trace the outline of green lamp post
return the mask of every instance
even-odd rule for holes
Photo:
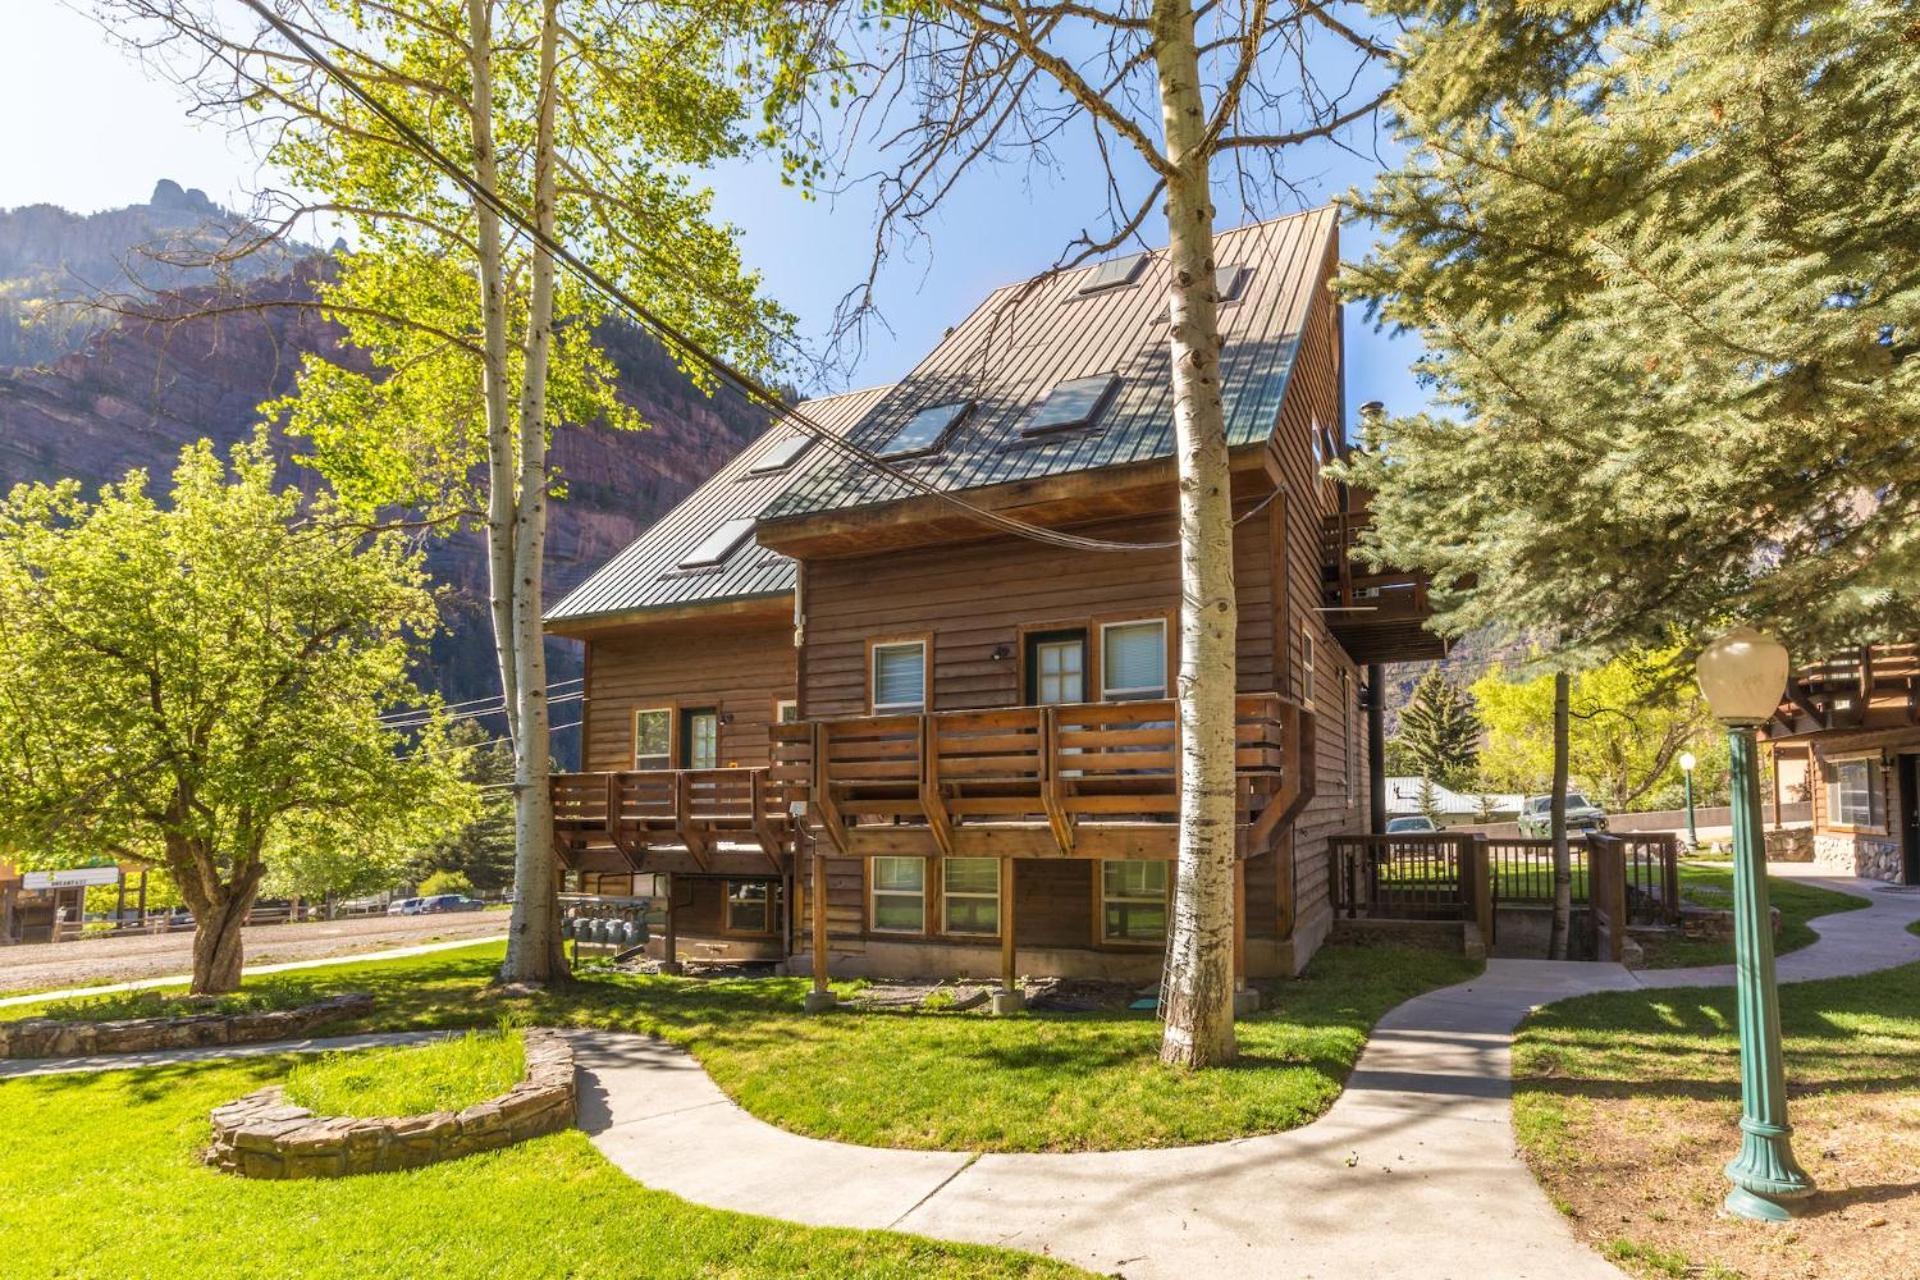
[[[1788,1123],[1770,908],[1766,883],[1755,730],[1774,714],[1786,682],[1789,660],[1784,645],[1750,628],[1741,627],[1712,642],[1697,660],[1698,681],[1714,717],[1728,728],[1734,857],[1734,908],[1738,1023],[1742,1089],[1741,1150],[1724,1170],[1734,1186],[1724,1205],[1735,1216],[1766,1222],[1787,1221],[1792,1201],[1811,1195],[1815,1186],[1793,1157]]]
[[[1678,763],[1683,772],[1687,818],[1687,832],[1689,849],[1696,849],[1699,844],[1696,822],[1693,777],[1698,761],[1691,751],[1683,751],[1678,758]]]

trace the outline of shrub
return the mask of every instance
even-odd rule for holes
[[[473,893],[473,884],[469,877],[463,872],[452,870],[440,870],[432,873],[420,882],[418,890],[420,896],[432,896],[455,893],[469,895]]]

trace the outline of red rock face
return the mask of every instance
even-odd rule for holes
[[[303,352],[337,350],[339,331],[310,310],[282,306],[162,324],[125,319],[94,337],[84,350],[37,369],[0,368],[0,490],[21,482],[76,477],[91,491],[144,467],[160,490],[184,445],[205,435],[223,449],[250,434],[260,403],[288,390]],[[756,433],[764,420],[737,401],[710,401],[691,386],[656,344],[635,330],[620,329],[605,336],[623,376],[622,393],[655,427],[632,434],[591,425],[557,433],[553,460],[571,493],[552,506],[547,571],[549,599],[555,599],[610,557]],[[486,565],[480,537],[466,532],[432,540],[427,549],[432,575],[457,591],[446,618],[453,632],[434,644],[429,678],[452,701],[494,694],[498,684],[485,608]],[[248,299],[265,301],[307,298],[314,266],[247,286]],[[555,680],[578,674],[578,656],[570,646],[553,650]],[[285,479],[309,487],[318,482],[311,471],[289,466]],[[176,303],[185,309],[205,295],[188,294]],[[557,708],[556,722],[576,719]],[[289,456],[302,442],[284,441]]]

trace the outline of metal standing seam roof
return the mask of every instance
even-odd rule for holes
[[[545,613],[548,624],[580,621],[676,605],[775,596],[792,591],[795,579],[792,560],[747,541],[716,566],[688,569],[678,567],[728,519],[753,519],[766,504],[818,463],[825,450],[815,443],[784,470],[755,475],[752,468],[763,458],[772,455],[798,428],[778,421],[654,523],[635,540]],[[804,401],[797,408],[823,427],[838,434],[855,425],[889,388],[882,386]]]
[[[1130,284],[1081,296],[1079,287],[1102,263],[1062,273],[1021,299],[1024,283],[999,288],[900,382],[883,393],[848,434],[853,441],[876,453],[916,412],[969,399],[976,405],[936,452],[895,463],[940,490],[953,491],[1172,457],[1175,447],[1168,342],[1168,255],[1161,249]],[[1337,213],[1329,206],[1217,234],[1215,263],[1246,271],[1237,300],[1222,305],[1222,390],[1229,446],[1256,444],[1268,437],[1277,419],[1314,293],[1334,241]],[[821,459],[760,513],[765,520],[886,503],[914,495],[906,484],[857,461]],[[1021,426],[1030,411],[1060,382],[1110,372],[1120,375],[1121,386],[1092,427],[1027,438]]]

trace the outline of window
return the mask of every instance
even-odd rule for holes
[[[776,700],[774,706],[776,723],[784,724],[798,722],[797,700],[788,699]]]
[[[718,742],[719,714],[714,708],[686,709],[682,714],[682,767],[689,769],[712,769],[718,767]]]
[[[1168,910],[1168,864],[1163,861],[1129,861],[1102,861],[1102,940],[1107,942],[1160,943],[1166,938]]]
[[[1119,384],[1118,374],[1105,373],[1092,376],[1060,382],[1031,413],[1021,427],[1022,435],[1029,437],[1071,430],[1089,426],[1099,416]]]
[[[875,644],[871,656],[871,701],[873,713],[898,712],[920,712],[926,706],[926,644],[923,640]]]
[[[921,857],[886,856],[873,858],[871,862],[872,929],[877,932],[923,933],[925,929],[926,859]]]
[[[671,740],[673,713],[670,708],[637,709],[634,713],[634,742],[633,767],[637,770],[660,770],[672,767]]]
[[[951,430],[963,420],[973,407],[973,401],[963,401],[928,407],[917,412],[882,445],[878,452],[884,458],[899,458],[938,451]]]
[[[1110,701],[1152,699],[1166,696],[1167,646],[1167,625],[1164,618],[1103,625],[1101,629],[1101,669],[1102,699]]]
[[[1083,278],[1076,291],[1077,296],[1084,296],[1130,285],[1138,278],[1148,258],[1147,254],[1143,252],[1112,259],[1095,266]]]
[[[726,881],[726,928],[728,932],[765,934],[773,932],[775,917],[774,905],[776,900],[773,881]]]
[[[1875,758],[1857,758],[1828,763],[1825,768],[1828,825],[1838,827],[1877,828],[1884,823],[1884,804],[1879,763]]]
[[[761,475],[774,473],[788,469],[810,448],[813,442],[812,437],[794,432],[775,442],[749,469],[748,475]]]
[[[944,920],[943,931],[950,934],[997,935],[999,931],[1000,889],[1000,860],[996,858],[947,858],[942,861],[943,875],[942,897]]]
[[[1215,277],[1217,298],[1220,305],[1238,301],[1245,284],[1251,273],[1247,267],[1236,265],[1216,267]]]
[[[682,569],[704,568],[722,564],[751,533],[754,522],[751,518],[737,518],[725,521],[697,545],[677,566]]]
[[[1082,702],[1085,698],[1085,673],[1086,641],[1084,633],[1075,632],[1070,635],[1033,637],[1029,657],[1031,687],[1029,700],[1036,705],[1057,705]]]

